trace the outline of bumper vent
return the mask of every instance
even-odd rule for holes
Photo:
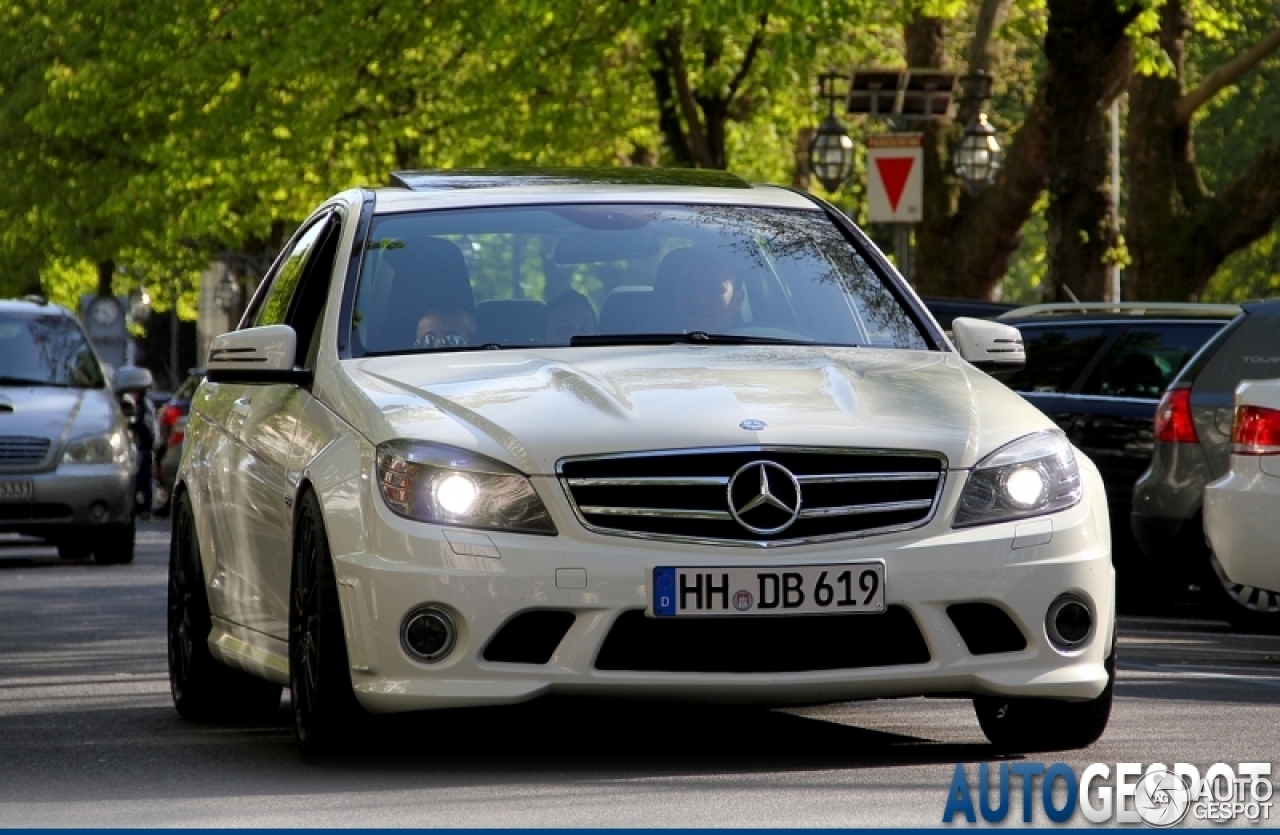
[[[931,519],[944,479],[945,459],[934,453],[884,453],[871,451],[753,447],[717,450],[692,450],[571,459],[560,462],[559,474],[580,519],[591,530],[605,534],[691,541],[768,545],[862,536],[917,527]]]
[[[33,436],[20,436],[6,435],[0,437],[0,469],[8,469],[20,467],[29,467],[39,465],[45,460],[51,445],[51,439]]]
[[[484,649],[483,660],[494,662],[541,665],[549,661],[565,635],[577,618],[573,613],[561,611],[532,611],[519,614],[503,626]]]
[[[976,602],[950,605],[947,609],[947,613],[964,641],[969,652],[974,655],[982,655],[1021,651],[1027,647],[1025,636],[1003,610],[991,604]]]
[[[651,619],[639,611],[627,611],[617,619],[606,638],[595,663],[596,669],[614,671],[725,673],[776,673],[880,667],[928,663],[930,652],[911,614],[903,607],[891,606],[881,615],[733,617],[675,619]]]

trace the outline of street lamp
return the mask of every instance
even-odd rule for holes
[[[962,139],[955,152],[953,162],[955,172],[971,191],[979,191],[994,182],[1003,166],[1005,152],[996,139],[996,132],[983,111],[983,106],[990,97],[990,79],[983,70],[964,78],[965,90],[964,101],[976,104],[976,114],[966,127]]]
[[[828,101],[829,113],[817,130],[809,149],[810,168],[829,193],[838,190],[851,173],[853,166],[853,142],[843,124],[835,115],[835,103],[845,97],[835,92],[836,81],[843,77],[836,73],[824,73],[819,76],[819,97]]]
[[[132,321],[139,324],[144,323],[149,317],[152,311],[152,300],[145,288],[139,288],[132,291],[129,295],[129,313]]]

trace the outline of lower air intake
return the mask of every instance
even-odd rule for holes
[[[529,611],[520,614],[506,623],[497,633],[485,648],[483,655],[484,660],[493,662],[540,665],[549,661],[565,635],[576,619],[573,613],[561,611]]]
[[[654,619],[637,610],[625,612],[615,621],[594,664],[599,670],[621,671],[723,673],[771,673],[864,668],[928,663],[930,652],[912,615],[904,608],[891,605],[883,615],[779,616],[746,618]]]

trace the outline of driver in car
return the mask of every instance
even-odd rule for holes
[[[745,298],[744,284],[723,261],[699,254],[682,265],[677,293],[677,304],[682,326],[687,332],[700,331],[711,333],[723,333],[741,324],[740,312]]]

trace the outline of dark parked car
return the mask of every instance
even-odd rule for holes
[[[958,317],[993,318],[1018,308],[1018,305],[1009,303],[946,297],[922,297],[922,301],[943,329],[950,331],[953,320]]]
[[[1178,375],[1161,401],[1154,425],[1155,445],[1150,466],[1133,489],[1132,530],[1144,553],[1171,577],[1199,586],[1233,624],[1244,629],[1280,633],[1280,593],[1229,582],[1206,544],[1202,518],[1204,487],[1229,472],[1235,387],[1243,380],[1280,378],[1280,300],[1243,305],[1243,312],[1213,338]]]
[[[1133,485],[1148,465],[1153,450],[1153,421],[1161,395],[1183,365],[1241,309],[1236,305],[1112,303],[1034,305],[1006,313],[998,319],[1021,329],[1028,360],[1023,370],[1001,378],[1057,423],[1076,446],[1095,462],[1105,482],[1112,517],[1113,555],[1122,569],[1132,563],[1137,551],[1127,534]]]

